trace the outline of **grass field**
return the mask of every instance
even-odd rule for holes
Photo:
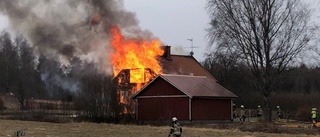
[[[24,130],[26,134],[25,137],[151,137],[168,137],[169,126],[165,126],[131,125],[111,124],[83,123],[85,122],[77,123],[59,123],[37,122],[30,121],[8,120],[0,120],[0,137],[6,137],[13,136],[16,131],[20,130]],[[247,132],[243,132],[237,129],[220,129],[196,127],[184,126],[183,129],[183,137],[215,137],[213,136],[222,137],[276,137],[280,136],[285,137],[302,137],[306,136],[310,137],[316,135],[294,134],[277,134],[269,133]]]

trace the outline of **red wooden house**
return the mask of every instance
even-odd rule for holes
[[[177,117],[181,121],[207,121],[211,120],[216,121],[223,121],[232,119],[232,100],[238,97],[220,85],[213,79],[206,76],[178,75],[167,74],[163,74],[158,76],[141,89],[138,93],[133,96],[137,103],[137,108],[136,115],[138,121],[146,121],[169,120],[173,117]]]

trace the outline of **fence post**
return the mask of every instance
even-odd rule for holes
[[[251,116],[251,109],[249,109],[248,122],[250,122],[250,119],[249,119]]]
[[[286,112],[286,117],[288,123],[289,121],[289,117],[290,113],[288,109]]]

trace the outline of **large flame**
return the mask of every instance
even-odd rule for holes
[[[162,48],[161,49],[161,44],[159,40],[155,39],[151,41],[132,39],[126,39],[121,33],[120,29],[117,27],[112,27],[111,30],[112,37],[111,40],[111,44],[114,50],[111,54],[111,60],[113,67],[114,77],[119,76],[118,74],[122,71],[129,70],[129,76],[130,78],[129,83],[134,83],[130,93],[127,91],[123,91],[118,89],[119,98],[120,103],[129,105],[130,99],[130,95],[134,94],[142,88],[143,84],[148,82],[155,77],[153,76],[162,73],[162,69],[156,57],[162,56],[164,52]],[[124,108],[123,113],[127,113],[129,111],[128,108]],[[122,79],[118,79],[118,84],[123,83]],[[128,84],[128,79],[124,76],[125,83]],[[127,73],[124,75],[128,75]]]
[[[120,71],[124,69],[130,69],[130,83],[144,83],[148,82],[151,78],[151,76],[145,73],[146,69],[151,69],[154,73],[158,74],[162,73],[162,69],[158,61],[157,62],[157,57],[162,55],[164,52],[161,47],[161,43],[158,39],[154,39],[151,41],[132,39],[126,39],[121,33],[119,27],[112,27],[111,29],[112,35],[111,44],[114,50],[114,51],[111,55],[111,61],[113,65],[114,76],[117,76]],[[141,88],[137,89],[138,90]]]

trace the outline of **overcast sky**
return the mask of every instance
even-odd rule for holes
[[[139,20],[141,28],[149,30],[164,43],[168,45],[172,46],[173,53],[177,53],[177,49],[184,50],[183,54],[188,54],[191,50],[191,41],[186,40],[193,38],[193,46],[199,48],[194,48],[194,57],[199,61],[203,61],[207,45],[206,34],[205,28],[208,28],[209,17],[205,9],[206,0],[124,0],[124,5],[127,10],[135,13],[138,20]],[[320,22],[319,11],[320,13],[320,0],[301,0],[312,3],[312,5],[316,10],[314,18]],[[0,30],[8,26],[8,22],[5,17],[0,15]],[[179,52],[180,55],[183,52]]]
[[[206,50],[208,40],[206,38],[206,33],[205,28],[208,28],[209,16],[205,8],[207,0],[141,0],[125,0],[125,8],[130,11],[135,12],[137,17],[140,22],[140,26],[145,29],[148,29],[163,42],[174,47],[179,47],[184,50],[188,54],[191,50],[191,48],[186,48],[191,46],[191,42],[186,39],[193,38],[195,47],[199,47],[194,49],[194,57],[199,61],[203,61]],[[315,9],[315,14],[311,19],[319,25],[320,21],[320,0],[302,0],[300,1],[310,3],[310,8]]]
[[[164,43],[170,46],[172,46],[173,52],[177,54],[176,48],[179,48],[180,50],[184,50],[184,54],[188,54],[191,50],[191,41],[186,40],[193,38],[193,46],[198,48],[194,48],[194,57],[199,61],[203,60],[203,55],[205,51],[207,43],[205,36],[206,35],[205,28],[208,27],[209,17],[205,9],[206,0],[145,0],[124,0],[125,8],[129,11],[135,12],[137,17],[140,22],[140,26],[144,29],[148,29]]]

